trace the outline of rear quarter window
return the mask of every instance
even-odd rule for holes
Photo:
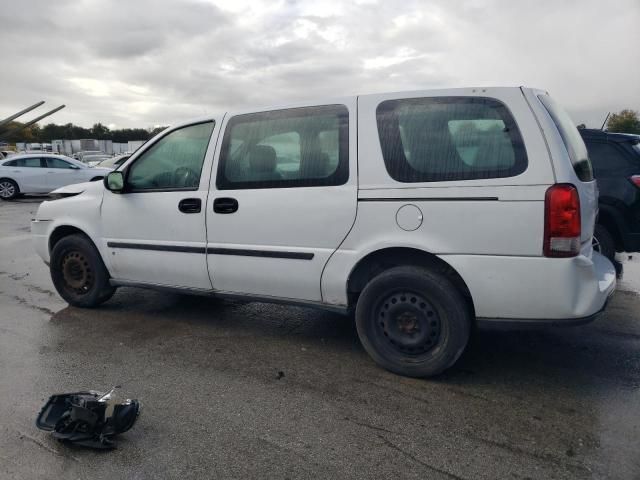
[[[549,114],[559,132],[567,151],[577,177],[583,182],[589,182],[594,179],[592,165],[584,142],[574,122],[562,107],[548,95],[538,95],[539,99]]]
[[[28,157],[30,158],[24,158],[13,160],[9,162],[5,162],[4,166],[22,167],[35,168],[39,168],[43,166],[40,158]]]
[[[526,151],[520,132],[512,116],[504,104],[495,99],[479,97],[432,97],[383,101],[378,107],[376,113],[379,138],[386,168],[391,177],[400,182],[428,182],[496,178],[516,176],[525,171],[528,163]]]

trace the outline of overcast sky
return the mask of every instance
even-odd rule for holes
[[[575,121],[599,127],[607,112],[628,108],[640,110],[640,0],[518,1],[468,0],[464,1],[364,0],[111,0],[6,0],[0,9],[0,41],[3,67],[0,76],[0,118],[40,100],[47,101],[39,113],[63,103],[68,107],[46,121],[90,126],[99,121],[113,128],[161,125],[239,106],[279,104],[317,97],[441,87],[503,85],[526,85],[546,89],[567,108]],[[35,117],[33,112],[21,120]]]

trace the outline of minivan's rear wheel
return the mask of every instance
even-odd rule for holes
[[[17,197],[20,193],[18,185],[14,181],[10,179],[2,179],[0,182],[0,198],[3,200],[11,200]]]
[[[422,268],[402,266],[392,268],[377,276],[368,283],[360,296],[356,309],[356,323],[359,336],[364,348],[379,365],[395,373],[413,377],[424,377],[438,374],[453,365],[462,353],[468,341],[471,321],[468,306],[463,296],[446,276]]]
[[[60,295],[71,305],[88,308],[97,306],[112,297],[116,289],[110,285],[108,272],[96,248],[86,236],[79,234],[75,234],[63,238],[56,243],[51,253],[50,273],[55,287]]]
[[[592,242],[593,250],[607,257],[612,261],[615,259],[615,243],[613,237],[605,227],[599,224],[596,224],[594,230],[593,238]]]

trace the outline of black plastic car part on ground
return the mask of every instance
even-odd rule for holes
[[[114,437],[118,434],[125,432],[131,428],[137,419],[140,409],[140,404],[137,400],[115,401],[112,390],[105,394],[93,391],[86,391],[55,395],[51,396],[40,412],[36,421],[36,426],[41,429],[52,432],[52,436],[60,441],[87,447],[99,449],[110,449],[115,448]]]
[[[610,258],[614,256],[616,251],[636,252],[640,251],[640,137],[636,135],[619,134],[590,129],[579,129],[580,133],[587,147],[599,189],[599,214],[594,237],[594,248]]]

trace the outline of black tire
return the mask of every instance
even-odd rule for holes
[[[90,308],[98,306],[112,297],[116,289],[110,285],[108,272],[99,253],[89,238],[81,234],[74,234],[62,238],[56,243],[51,252],[50,271],[51,277],[56,289],[63,299],[71,305],[84,308]]]
[[[471,322],[470,311],[464,297],[446,276],[423,268],[407,266],[399,266],[385,271],[371,280],[360,294],[356,309],[356,324],[359,337],[365,349],[378,365],[397,374],[412,377],[425,377],[439,374],[454,364],[466,347],[469,338]]]
[[[594,229],[593,242],[593,249],[608,258],[612,261],[614,261],[616,252],[615,247],[615,242],[611,234],[605,227],[600,224],[596,224]]]
[[[7,201],[14,199],[20,195],[20,191],[18,186],[16,182],[10,179],[6,178],[2,178],[0,181],[0,199]]]

